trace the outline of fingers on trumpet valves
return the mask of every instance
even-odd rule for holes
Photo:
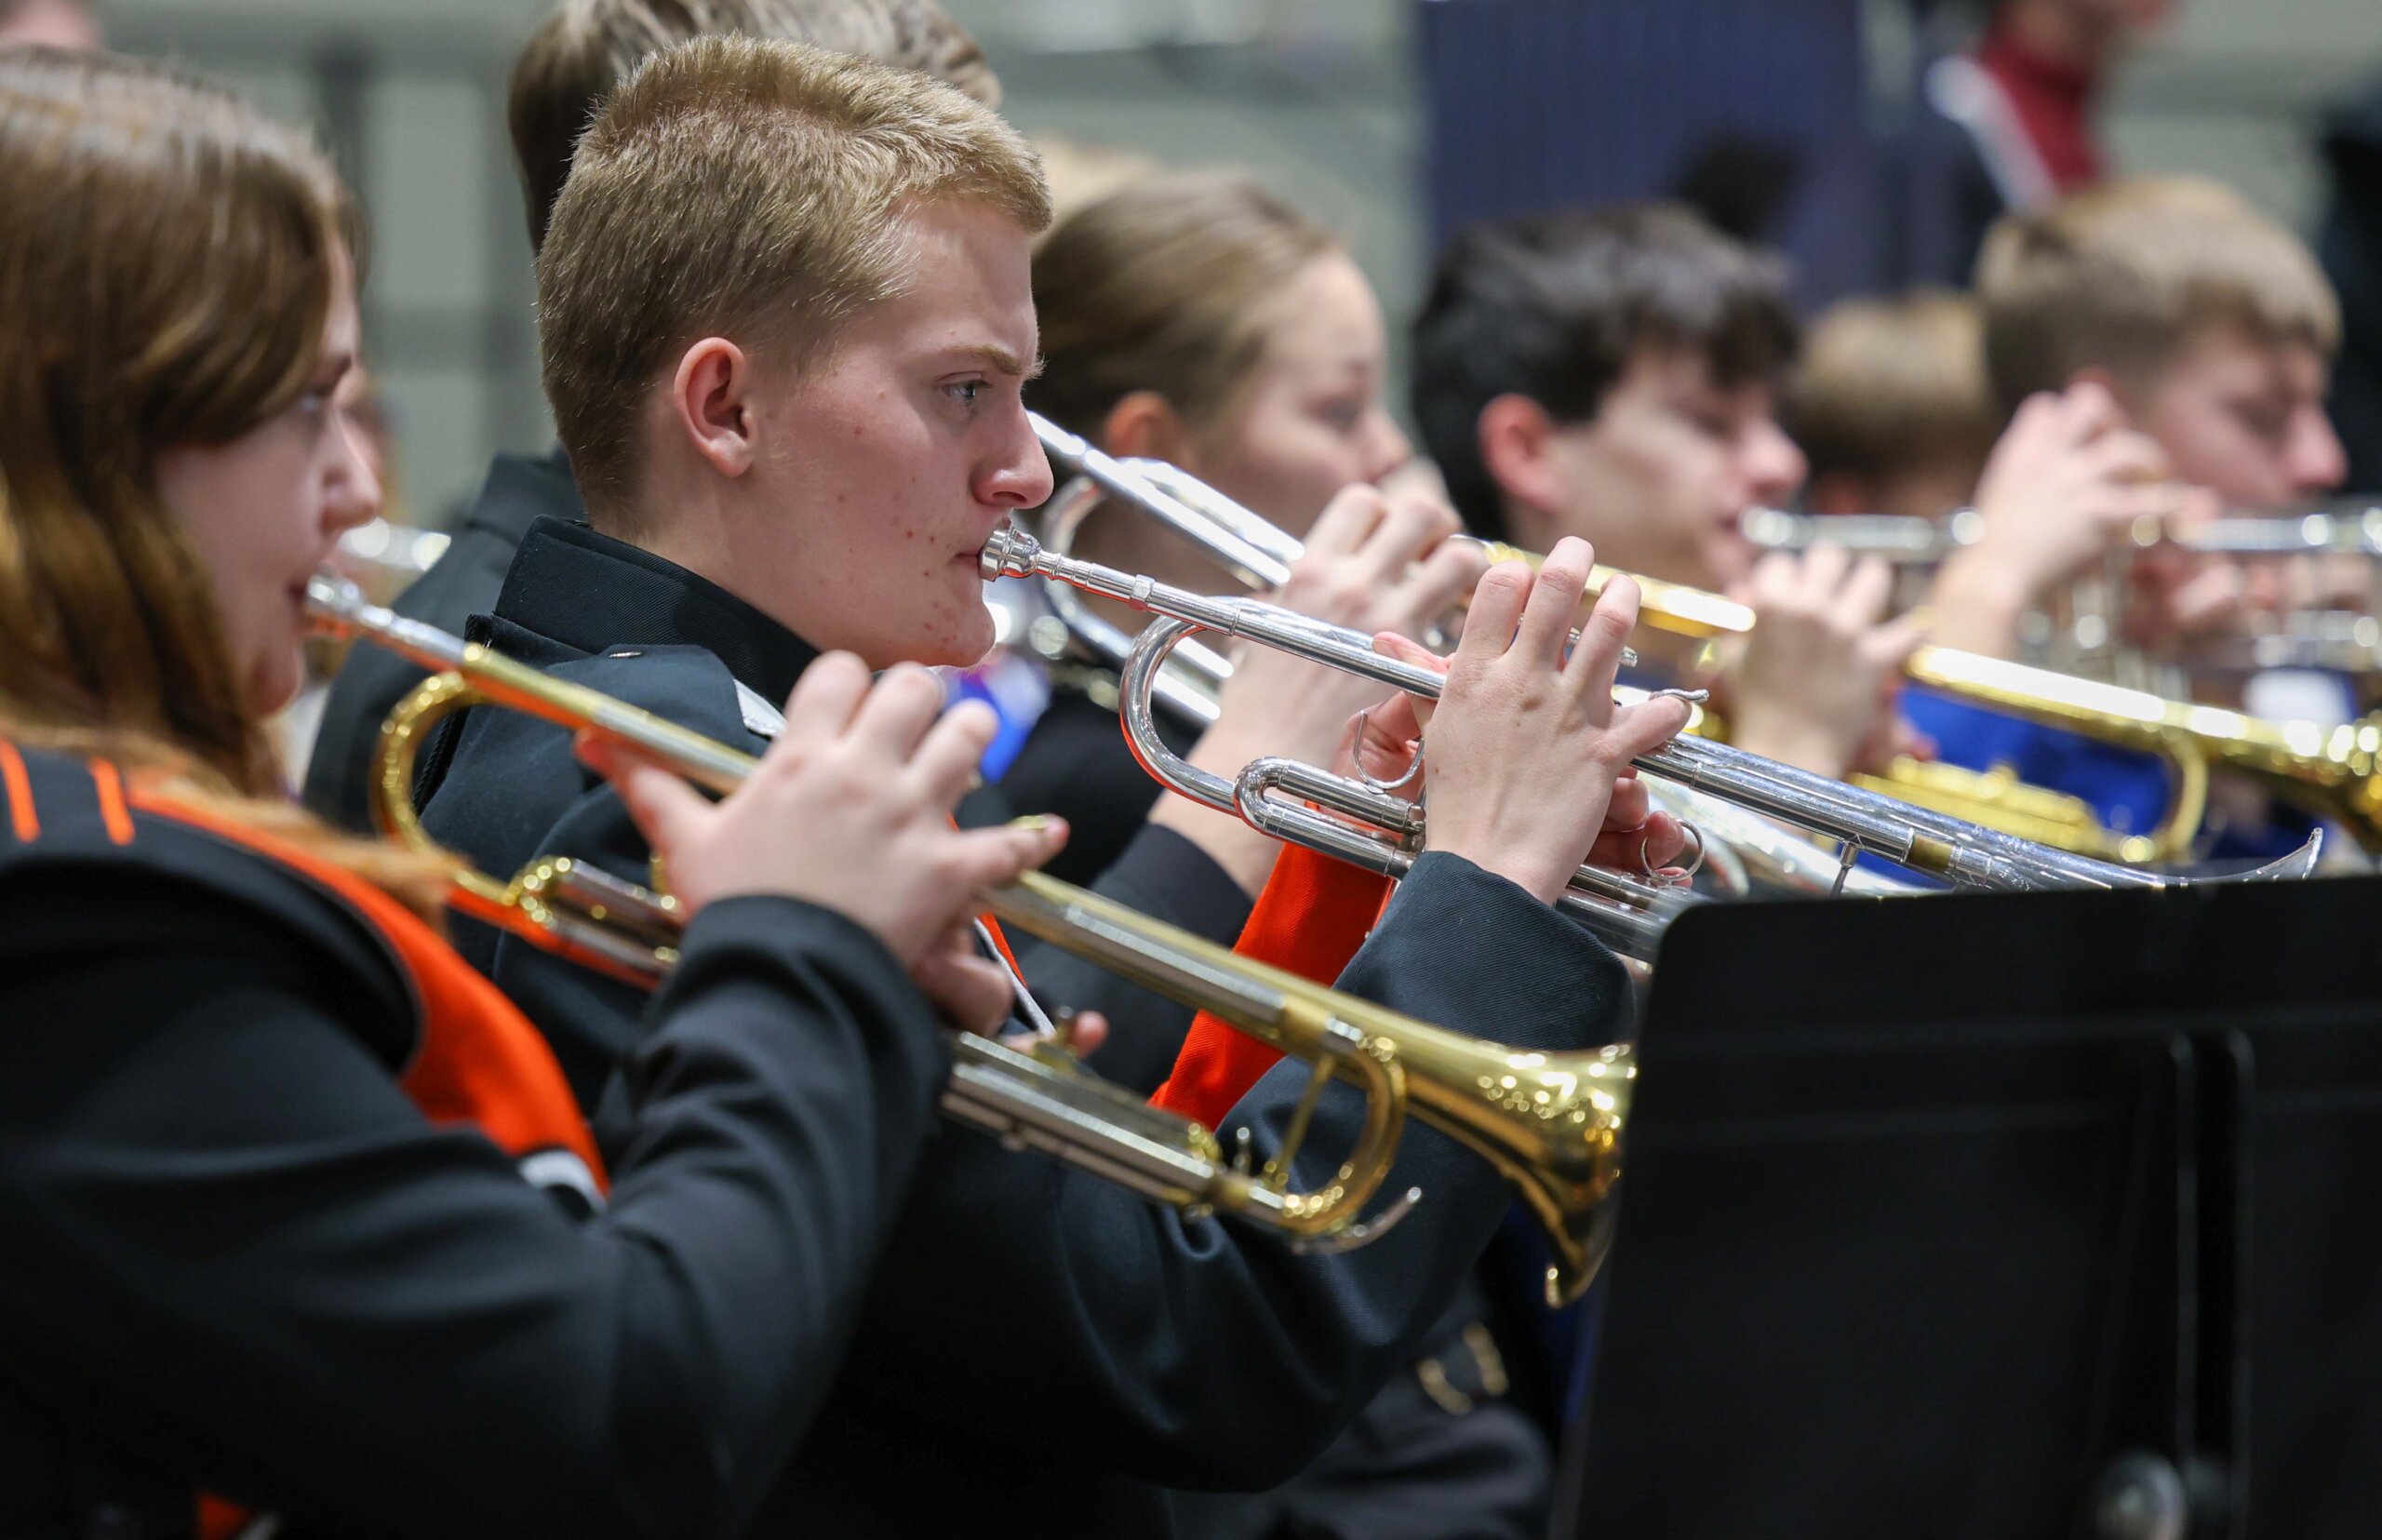
[[[1656,867],[1651,857],[1652,832],[1641,837],[1639,845],[1639,864],[1640,873],[1658,888],[1677,888],[1690,885],[1704,864],[1706,854],[1706,844],[1700,829],[1693,823],[1679,821],[1679,828],[1693,853],[1680,864]]]
[[[1531,567],[1517,560],[1492,565],[1476,587],[1454,657],[1458,665],[1483,664],[1505,654],[1511,643],[1534,582]]]
[[[1397,793],[1407,789],[1415,783],[1424,771],[1425,749],[1423,739],[1407,740],[1412,751],[1408,768],[1395,779],[1385,780],[1376,777],[1363,767],[1360,756],[1356,773],[1365,785],[1377,792]],[[1356,734],[1358,743],[1365,742],[1372,714],[1368,710],[1358,712],[1356,724]]]
[[[1624,669],[1633,669],[1640,665],[1640,656],[1635,649],[1625,645],[1620,651],[1619,666]],[[1578,646],[1582,637],[1581,628],[1574,627],[1569,632],[1565,645],[1565,655],[1567,659]],[[1696,690],[1693,695],[1699,698],[1706,692]],[[1658,693],[1679,693],[1672,691],[1662,691]]]

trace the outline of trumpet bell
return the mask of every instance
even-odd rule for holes
[[[1625,1043],[1582,1053],[1519,1052],[1464,1039],[1403,1042],[1399,1051],[1409,1064],[1412,1104],[1420,1119],[1454,1135],[1505,1174],[1548,1236],[1552,1256],[1545,1279],[1547,1303],[1556,1306],[1579,1296],[1600,1267],[1614,1235],[1624,1132],[1637,1074],[1633,1050]]]

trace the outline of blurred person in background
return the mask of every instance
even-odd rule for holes
[[[1834,549],[1757,559],[1738,523],[1747,507],[1785,503],[1805,480],[1806,460],[1777,422],[1780,389],[1799,346],[1779,263],[1721,234],[1683,207],[1653,204],[1497,221],[1457,236],[1441,255],[1415,328],[1414,417],[1460,514],[1476,535],[1541,550],[1564,534],[1590,538],[1605,564],[1651,578],[1737,596],[1755,607],[1760,623],[1713,681],[1740,746],[1828,776],[1882,762],[1894,745],[1891,690],[1917,633],[1885,619],[1892,576],[1881,562],[1852,563]],[[1676,674],[1693,665],[1685,651],[1649,633],[1639,643],[1651,662]]]
[[[2095,119],[2105,85],[2124,56],[2168,23],[2177,0],[1994,0],[1983,35],[1972,48],[1938,59],[1923,71],[1912,118],[1889,153],[1900,215],[1884,238],[1908,244],[1901,272],[1909,282],[1965,283],[1987,229],[2004,211],[2032,209],[2101,180],[2108,165]]]
[[[1338,238],[1245,176],[1230,171],[1159,174],[1090,203],[1060,221],[1037,249],[1033,273],[1045,368],[1027,389],[1027,405],[1112,454],[1168,461],[1310,545],[1279,601],[1338,623],[1418,635],[1452,608],[1484,566],[1476,551],[1447,542],[1459,527],[1453,514],[1426,491],[1378,489],[1412,454],[1384,402],[1386,328],[1371,285]],[[1054,664],[1052,698],[998,786],[1018,811],[1059,811],[1078,830],[1067,871],[1081,877],[1104,869],[1153,812],[1166,824],[1186,816],[1182,798],[1167,797],[1134,761],[1119,731],[1113,665],[1074,654]],[[1206,735],[1168,716],[1176,745],[1229,778],[1255,753],[1326,756],[1366,691],[1341,676],[1256,651],[1225,698],[1226,714]],[[1232,581],[1187,542],[1128,509],[1104,508],[1085,523],[1075,549],[1083,557],[1202,591],[1223,591]],[[1272,843],[1251,833],[1254,885],[1261,887]],[[1144,618],[1096,600],[1111,621],[1134,633]]]
[[[97,50],[104,45],[104,35],[94,8],[85,0],[0,0],[0,48],[20,45],[35,45],[69,50]]]
[[[643,57],[673,43],[702,35],[734,33],[800,41],[933,74],[991,106],[999,102],[999,86],[975,41],[929,0],[563,0],[546,17],[516,61],[510,87],[508,118],[533,252],[542,246],[552,206],[569,170],[577,139],[609,89]],[[520,538],[541,515],[578,520],[585,516],[567,459],[558,448],[542,456],[499,453],[444,554],[395,603],[397,612],[460,634],[470,616],[491,609]],[[421,670],[382,649],[366,648],[353,653],[329,692],[304,779],[304,799],[318,814],[353,829],[366,830],[368,763],[381,724],[400,698],[422,677]]]
[[[1870,514],[1934,517],[1970,502],[2001,422],[1985,370],[1982,315],[1972,297],[1946,289],[1920,289],[1895,298],[1841,301],[1811,324],[1788,396],[1787,422],[1811,467],[1801,503],[1815,515]]]
[[[1940,569],[1931,595],[1937,638],[1970,651],[2014,657],[2027,614],[2054,608],[2077,578],[2104,570],[2111,552],[2131,550],[2138,520],[2184,526],[2220,510],[2302,512],[2340,484],[2347,462],[2323,407],[2341,315],[2332,288],[2306,247],[2225,186],[2194,178],[2145,178],[2108,183],[1998,224],[1978,264],[1987,364],[1998,404],[2014,415],[1979,489],[1980,538]],[[2087,797],[2115,827],[2143,831],[2167,804],[2166,776],[2157,762],[1916,691],[1906,707],[1947,760],[1977,768],[2007,763],[2027,782]],[[2129,556],[2120,627],[2130,644],[2156,649],[2312,596],[2286,586],[2289,572],[2195,556],[2165,544]],[[2219,784],[2220,855],[2256,855],[2295,846],[2309,825],[2253,792]],[[2267,714],[2341,716],[2348,708],[2335,684],[2314,709],[2297,690],[2320,681],[2296,678],[2291,702],[2271,698]]]
[[[2347,466],[2323,405],[2341,321],[2336,298],[2307,248],[2226,187],[2195,178],[2144,178],[2108,184],[1998,224],[1978,264],[1977,292],[1985,313],[1987,363],[1997,403],[2014,421],[1988,476],[2047,490],[2055,479],[2027,469],[2014,441],[2025,435],[2090,444],[2117,489],[2083,507],[2012,502],[2010,515],[1987,516],[1979,543],[1946,563],[1932,596],[1939,639],[1973,651],[2013,656],[2020,620],[2132,532],[2137,518],[2186,520],[2221,505],[2242,511],[2303,509],[2338,487]],[[2223,563],[2142,569],[2134,623],[2146,642],[2228,613],[2240,573]]]

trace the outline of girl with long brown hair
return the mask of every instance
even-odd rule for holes
[[[1307,553],[1275,600],[1336,623],[1419,636],[1448,614],[1485,565],[1476,550],[1452,542],[1457,517],[1421,484],[1385,493],[1381,484],[1412,462],[1411,447],[1383,403],[1387,341],[1372,288],[1338,237],[1240,172],[1177,171],[1145,179],[1067,213],[1037,248],[1033,278],[1045,368],[1027,390],[1028,405],[1111,454],[1168,461],[1305,542]],[[1076,835],[1052,870],[1085,877],[1104,867],[1146,821],[1170,825],[1214,816],[1157,793],[1129,755],[1117,730],[1115,676],[1104,661],[1071,654],[1054,662],[1050,703],[1000,783],[1015,807],[1066,815]],[[1239,660],[1218,720],[1202,735],[1189,722],[1164,719],[1178,750],[1229,779],[1258,754],[1327,758],[1346,718],[1370,703],[1345,677],[1255,651]],[[1186,542],[1126,511],[1102,509],[1083,526],[1077,555],[1196,589],[1222,592],[1232,582]],[[1240,877],[1252,891],[1262,885],[1272,848],[1253,835]],[[1142,618],[1092,600],[1130,634]]]
[[[650,1040],[626,1065],[634,1123],[609,1180],[542,1038],[448,948],[427,918],[448,870],[329,834],[284,802],[261,724],[296,689],[305,579],[380,497],[336,389],[357,352],[357,220],[345,190],[307,140],[217,88],[160,67],[28,50],[0,58],[0,1532],[228,1533],[270,1509],[294,1533],[702,1534],[737,1533],[815,1409],[926,1127],[942,1068],[935,1007],[973,999],[941,949],[974,891],[1048,855],[1061,830],[958,833],[945,820],[991,730],[981,711],[945,715],[930,676],[899,669],[873,688],[858,660],[832,655],[803,677],[779,750],[742,792],[714,808],[654,769],[590,747],[646,823],[694,917]]]

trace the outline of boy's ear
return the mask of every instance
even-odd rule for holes
[[[1193,475],[1198,474],[1180,415],[1163,395],[1150,389],[1129,392],[1112,407],[1101,424],[1101,445],[1108,453],[1122,458],[1146,458],[1166,461]]]
[[[2129,422],[2140,410],[2140,404],[2114,372],[2101,366],[2094,365],[2076,369],[2066,382],[2069,388],[2081,384],[2093,385],[2106,392]]]
[[[1544,408],[1532,398],[1514,392],[1493,397],[1482,408],[1476,423],[1479,450],[1483,467],[1505,497],[1523,506],[1543,511],[1557,506],[1560,496],[1559,479],[1552,457],[1554,422]]]
[[[671,417],[690,449],[722,475],[740,476],[752,467],[758,450],[749,395],[755,376],[752,361],[737,344],[723,338],[708,337],[694,343],[683,354],[671,382]]]

